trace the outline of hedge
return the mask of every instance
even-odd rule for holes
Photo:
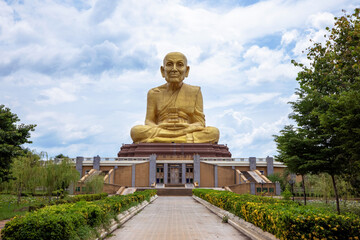
[[[194,189],[193,194],[207,201],[216,206],[228,211],[270,233],[281,239],[359,239],[360,233],[360,218],[352,214],[339,215],[309,206],[302,206],[297,203],[291,201],[287,201],[266,197],[256,196],[247,194],[241,195],[226,191],[218,191],[206,189]]]
[[[156,190],[145,190],[147,191],[136,192],[133,194],[121,196],[121,195],[112,196],[101,200],[89,202],[83,201],[79,201],[75,203],[69,203],[58,205],[48,206],[20,217],[15,217],[5,225],[1,232],[1,236],[3,240],[21,240],[44,239],[48,240],[57,239],[61,240],[72,239],[88,239],[91,234],[96,235],[96,229],[102,228],[107,226],[112,218],[116,219],[116,215],[129,208],[136,205],[145,200],[149,201],[151,197],[156,194]]]
[[[107,197],[109,195],[106,193],[101,193],[97,194],[84,194],[72,196],[67,196],[66,198],[62,199],[53,200],[49,203],[48,204],[44,203],[35,203],[29,206],[29,211],[31,212],[39,209],[44,207],[48,205],[55,205],[69,203],[74,203],[80,201],[94,201],[102,199]]]

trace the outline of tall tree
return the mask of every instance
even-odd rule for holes
[[[34,194],[36,187],[40,186],[41,182],[41,179],[39,175],[40,167],[40,156],[34,151],[26,150],[26,155],[17,157],[14,160],[12,164],[12,175],[14,178],[13,182],[16,190],[18,194],[18,203],[20,203],[21,195],[24,190],[30,192]]]
[[[23,149],[21,147],[22,144],[27,143],[32,143],[29,141],[30,135],[30,131],[34,131],[35,125],[15,124],[20,121],[17,115],[11,112],[9,108],[7,108],[3,105],[0,105],[0,183],[8,181],[11,177],[10,170],[10,166],[14,158],[24,153]]]
[[[65,189],[69,187],[70,184],[74,183],[78,180],[80,176],[78,172],[74,167],[70,159],[66,158],[59,162],[52,160],[44,161],[43,168],[42,167],[43,184],[48,192],[49,202],[51,199],[51,197],[54,191],[59,191],[63,193]]]
[[[360,160],[360,129],[359,124],[360,118],[360,26],[359,9],[355,9],[352,15],[345,14],[339,18],[335,18],[335,26],[331,29],[327,28],[328,32],[325,44],[316,43],[308,49],[307,57],[311,62],[310,67],[293,61],[294,65],[302,68],[297,77],[300,87],[296,92],[298,100],[291,103],[294,113],[289,116],[296,121],[298,130],[304,135],[303,142],[313,141],[316,151],[309,153],[308,163],[315,173],[324,172],[331,176],[336,198],[338,214],[340,212],[338,194],[335,176],[345,174],[355,183],[359,180]]]
[[[301,175],[302,179],[302,184],[304,200],[304,204],[306,205],[305,175],[311,173],[315,173],[321,170],[319,167],[321,165],[318,161],[314,161],[314,156],[317,156],[318,148],[317,139],[310,138],[306,135],[302,129],[295,129],[293,125],[289,125],[284,128],[279,136],[274,135],[277,146],[279,154],[275,157],[277,161],[283,162],[287,166],[289,171],[297,175]]]

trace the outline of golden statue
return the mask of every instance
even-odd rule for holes
[[[182,53],[176,52],[171,52],[166,55],[163,61],[163,65],[160,69],[162,75],[168,83],[149,90],[147,97],[147,109],[145,125],[140,125],[134,126],[131,130],[131,136],[134,143],[144,142],[149,143],[153,142],[166,143],[217,143],[219,138],[219,130],[214,127],[205,127],[205,117],[203,111],[203,101],[200,87],[188,85],[182,82],[188,76],[190,67],[187,64],[187,58]]]

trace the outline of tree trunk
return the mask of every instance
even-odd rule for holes
[[[335,177],[332,173],[331,176],[333,184],[335,195],[336,201],[337,213],[340,214],[339,198],[336,184]]]
[[[21,196],[22,188],[21,183],[19,183],[18,192],[18,197],[17,204],[19,205],[21,200]]]
[[[304,201],[304,205],[306,205],[306,196],[305,181],[305,175],[301,175],[302,177],[302,183],[303,189]]]

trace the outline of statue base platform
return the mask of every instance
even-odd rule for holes
[[[140,143],[136,144],[123,144],[117,157],[148,157],[152,154],[157,154],[158,158],[165,157],[167,158],[172,156],[176,156],[191,157],[196,154],[200,155],[200,157],[231,157],[231,154],[227,146],[222,144],[200,143]]]

